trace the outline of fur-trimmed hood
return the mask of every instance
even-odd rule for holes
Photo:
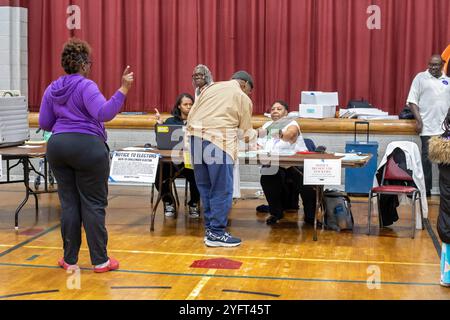
[[[433,137],[430,139],[429,146],[429,159],[433,162],[437,163],[438,164],[443,164],[450,165],[450,140],[440,137]]]

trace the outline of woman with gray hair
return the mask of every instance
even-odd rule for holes
[[[195,89],[195,99],[199,98],[198,97],[205,88],[214,83],[213,77],[212,74],[207,66],[202,64],[197,65],[195,68],[192,76],[193,80],[193,85]]]

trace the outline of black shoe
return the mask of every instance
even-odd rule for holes
[[[270,211],[270,207],[267,205],[261,205],[257,207],[256,210],[257,212],[264,213],[269,213]]]
[[[269,225],[273,225],[277,224],[280,219],[281,218],[276,217],[271,215],[266,221],[266,224]]]
[[[313,226],[314,226],[314,218],[305,218],[304,220],[305,224],[307,224]],[[317,222],[317,227],[320,228],[322,227],[322,222],[318,221]]]
[[[164,203],[164,212],[165,216],[170,218],[175,216],[175,208],[173,204],[169,203]]]
[[[192,206],[189,206],[189,217],[193,219],[198,219],[200,216],[200,212],[197,204],[196,204]]]

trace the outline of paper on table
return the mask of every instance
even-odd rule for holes
[[[146,148],[132,147],[128,147],[123,149],[125,151],[151,151],[155,149],[151,148]]]
[[[283,151],[281,150],[277,152],[271,152],[271,155],[286,156],[292,156],[296,155],[296,152],[294,151]]]
[[[44,140],[40,141],[27,141],[26,144],[29,145],[41,145],[46,143],[46,141]]]
[[[345,161],[358,161],[366,159],[369,156],[364,155],[352,154],[339,153],[335,153],[335,156],[340,157],[344,157],[340,160]]]
[[[251,151],[249,152],[239,152],[238,155],[239,158],[254,158],[258,156],[256,155],[260,154],[256,151]]]

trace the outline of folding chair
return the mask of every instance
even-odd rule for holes
[[[413,201],[412,210],[412,240],[415,236],[416,222],[416,201],[419,200],[421,217],[422,221],[423,222],[423,212],[421,197],[421,193],[419,189],[415,187],[403,185],[388,185],[387,182],[392,181],[402,182],[406,184],[408,182],[414,182],[414,179],[406,172],[394,161],[393,154],[388,159],[388,160],[383,170],[381,185],[378,187],[372,188],[369,194],[368,223],[368,235],[370,235],[371,227],[372,203],[372,198],[377,197],[377,203],[379,208],[380,195],[384,194],[391,195],[404,195],[411,196]],[[379,212],[379,223],[381,229],[383,225],[381,212]]]

